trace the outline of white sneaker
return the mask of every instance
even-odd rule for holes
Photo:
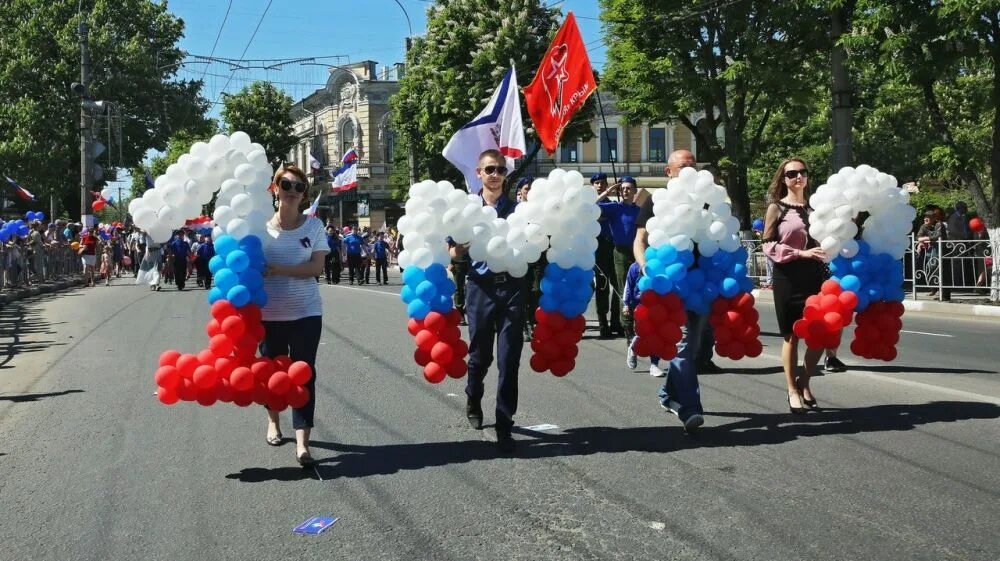
[[[649,373],[651,377],[660,378],[665,377],[665,373],[656,365],[651,364],[649,368]]]
[[[637,357],[635,353],[631,344],[629,344],[627,348],[627,352],[626,363],[627,367],[634,370],[637,366]]]

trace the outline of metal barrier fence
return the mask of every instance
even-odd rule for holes
[[[989,239],[967,240],[941,240],[929,243],[921,243],[911,234],[909,247],[904,257],[904,285],[911,298],[916,299],[920,293],[939,300],[949,300],[952,295],[990,296],[991,280],[994,269],[994,258]],[[747,265],[748,274],[756,283],[758,287],[769,285],[771,280],[771,263],[764,253],[761,240],[755,238],[742,241],[749,254]]]
[[[39,284],[46,281],[61,279],[82,273],[82,265],[80,257],[68,245],[47,246],[41,254],[29,253],[27,247],[22,245],[14,246],[4,244],[0,246],[0,290],[16,289]]]

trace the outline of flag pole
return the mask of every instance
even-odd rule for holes
[[[594,93],[597,97],[600,112],[603,124],[603,128],[605,132],[605,141],[608,143],[610,151],[610,139],[607,133],[608,128],[602,102],[601,99],[599,89],[595,89]],[[618,183],[618,179],[616,170],[615,161],[617,158],[617,142],[614,150],[615,156],[611,158],[611,164],[615,183]]]

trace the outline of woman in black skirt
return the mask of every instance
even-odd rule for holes
[[[774,263],[773,280],[773,291],[778,324],[783,338],[782,361],[787,383],[789,407],[792,413],[800,414],[818,406],[808,384],[814,374],[823,349],[806,349],[803,374],[796,379],[795,370],[798,360],[798,337],[793,334],[793,323],[802,318],[806,300],[809,296],[819,293],[823,279],[823,260],[825,255],[808,233],[810,208],[808,204],[808,168],[800,158],[790,158],[780,165],[769,187],[770,204],[765,215],[764,251]]]

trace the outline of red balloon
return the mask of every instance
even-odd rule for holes
[[[572,359],[561,359],[553,362],[550,366],[550,370],[552,374],[558,377],[564,377],[575,368],[575,361]]]
[[[462,313],[456,309],[452,309],[447,315],[448,323],[451,325],[458,325],[461,321],[462,317]]]
[[[196,369],[193,375],[193,383],[200,389],[212,388],[217,384],[218,376],[213,366],[203,365]]]
[[[825,294],[821,296],[819,308],[825,313],[836,311],[839,311],[840,307],[840,302],[838,296],[831,294]]]
[[[746,356],[753,358],[755,358],[761,355],[763,350],[763,344],[758,340],[754,339],[746,343]]]
[[[722,297],[718,297],[713,303],[711,309],[710,316],[717,316],[725,313],[730,307],[730,302],[726,299]]]
[[[555,331],[560,331],[569,327],[569,323],[573,320],[569,320],[559,313],[553,313],[549,315],[547,323],[550,328]]]
[[[209,338],[213,337],[222,333],[221,325],[218,320],[212,319],[207,322],[206,327],[206,333]]]
[[[262,324],[258,323],[256,324],[248,324],[247,328],[247,332],[254,342],[256,347],[258,343],[264,339],[266,333],[264,328]]]
[[[445,316],[438,312],[432,311],[425,316],[424,321],[424,328],[434,333],[440,333],[440,331],[448,325],[447,321]]]
[[[237,364],[235,360],[229,357],[220,357],[214,362],[214,367],[220,379],[226,379],[228,380]]]
[[[806,305],[805,309],[804,307],[803,317],[807,322],[811,322],[822,321],[825,313],[820,306],[814,306]]]
[[[416,336],[418,332],[424,328],[423,322],[414,318],[410,318],[408,322],[407,328],[409,333],[413,336]]]
[[[253,395],[253,391],[234,391],[233,402],[234,404],[240,407],[247,407],[253,403],[254,403]]]
[[[175,350],[169,350],[162,352],[159,358],[159,366],[176,366],[177,362],[181,355],[181,353]]]
[[[426,365],[432,361],[430,351],[418,348],[414,353],[414,359],[415,363],[422,367]]]
[[[740,360],[745,356],[746,352],[746,347],[742,342],[738,341],[732,341],[729,346],[730,358],[734,360]]]
[[[195,370],[201,363],[196,355],[190,354],[184,354],[177,360],[177,368],[183,378],[189,379],[192,377]]]
[[[176,389],[180,382],[181,376],[175,367],[167,365],[168,366],[162,366],[155,372],[154,377],[156,384],[162,388],[173,390]]]
[[[460,359],[454,359],[445,366],[446,372],[449,377],[456,379],[463,377],[467,372],[467,365],[465,361]]]
[[[106,201],[103,200],[103,199],[99,199],[92,202],[92,206],[93,210],[98,212],[104,209],[106,205]]]
[[[286,371],[291,365],[294,361],[290,357],[286,355],[279,355],[273,359],[277,369]]]
[[[236,314],[225,318],[221,323],[221,330],[228,338],[234,341],[238,340],[246,331],[246,325],[244,319]]]
[[[659,302],[658,294],[652,290],[645,290],[640,295],[640,304],[648,308],[653,306]]]
[[[437,384],[441,382],[446,378],[447,374],[446,370],[437,362],[429,362],[424,368],[424,376],[427,381],[433,384]]]
[[[540,354],[534,354],[530,359],[529,363],[532,370],[539,373],[543,372],[548,369],[548,362],[546,358]]]
[[[275,364],[269,359],[263,359],[258,359],[258,360],[251,365],[250,370],[256,383],[266,383],[275,370]]]
[[[456,326],[447,326],[441,330],[439,334],[439,340],[444,341],[449,343],[453,343],[457,341],[461,338],[461,333],[460,329]]]
[[[161,403],[168,405],[172,405],[178,402],[180,398],[175,390],[162,387],[157,388],[157,397]]]
[[[425,350],[429,352],[439,340],[438,336],[430,330],[424,329],[417,334],[415,341],[419,349]]]
[[[734,298],[736,307],[742,310],[747,311],[754,309],[755,304],[755,300],[754,296],[750,293],[742,293]]]
[[[266,400],[267,406],[269,410],[278,412],[282,411],[288,407],[288,403],[285,397],[281,395],[273,394],[269,394]]]
[[[830,312],[824,315],[824,321],[826,329],[828,333],[839,333],[843,326],[843,317],[838,312]]]
[[[307,384],[312,377],[312,369],[309,364],[303,361],[297,361],[290,365],[287,372],[292,384],[299,386]]]
[[[213,318],[221,322],[223,320],[227,317],[237,314],[237,309],[227,300],[219,300],[211,305],[211,314]]]
[[[643,357],[647,357],[651,355],[653,351],[648,343],[648,338],[641,337],[634,343],[633,347],[633,351],[639,356]]]
[[[216,395],[218,396],[218,400],[225,403],[233,402],[234,392],[228,380],[219,377],[216,387]]]
[[[975,217],[969,220],[969,228],[974,232],[978,233],[984,231],[986,228],[984,221],[977,217]]]
[[[249,324],[260,324],[262,320],[262,316],[261,309],[256,304],[248,304],[237,310],[237,313]]]
[[[676,325],[685,325],[687,321],[687,314],[683,308],[679,308],[671,310],[669,318],[670,322]]]
[[[431,356],[433,361],[442,364],[447,364],[451,362],[454,355],[453,349],[449,344],[442,341],[435,344],[431,350]]]
[[[267,383],[268,389],[274,394],[281,395],[285,395],[292,386],[292,382],[287,372],[283,371],[276,371],[269,379]]]
[[[683,336],[683,334],[680,327],[671,323],[665,323],[660,328],[658,333],[663,340],[668,344],[677,344]]]
[[[553,338],[554,334],[553,330],[549,328],[547,324],[543,323],[539,323],[535,329],[535,337],[539,340],[544,342],[548,342]]]
[[[183,401],[194,401],[197,394],[196,392],[197,388],[191,380],[187,378],[182,378],[181,382],[177,387],[177,396]]]
[[[308,403],[310,396],[308,389],[301,386],[293,386],[289,391],[286,396],[288,403],[288,405],[294,409],[298,409],[303,407]]]
[[[831,279],[824,281],[821,287],[821,293],[825,295],[828,294],[837,295],[841,294],[843,289],[838,282]]]
[[[565,330],[558,333],[554,339],[559,346],[566,346],[575,345],[580,339],[581,333]]]
[[[261,405],[268,405],[268,400],[270,397],[270,393],[269,393],[265,384],[255,384],[253,389],[251,391],[253,398],[254,403]]]
[[[253,389],[255,380],[252,372],[249,368],[243,367],[236,367],[229,376],[230,385],[238,392],[247,392]]]
[[[204,349],[196,355],[200,365],[214,365],[217,358],[216,354],[209,349]]]
[[[460,339],[452,346],[454,355],[457,359],[464,359],[468,354],[469,348],[467,343]]]
[[[841,304],[845,309],[849,310],[853,310],[856,308],[858,301],[858,297],[854,292],[848,291],[843,291],[838,297]]]
[[[722,326],[715,328],[714,333],[715,339],[717,343],[726,344],[734,338],[733,333],[729,328]]]
[[[641,303],[636,309],[634,313],[634,319],[637,326],[639,323],[648,322],[650,317],[649,314],[649,307]]]
[[[196,401],[203,406],[210,406],[217,402],[217,397],[214,385],[210,388],[198,388],[196,391]]]
[[[669,311],[666,307],[657,305],[659,306],[651,306],[648,311],[650,321],[655,324],[660,324],[669,321]]]
[[[211,338],[209,343],[209,347],[216,356],[226,356],[233,352],[234,348],[233,340],[222,333]]]

